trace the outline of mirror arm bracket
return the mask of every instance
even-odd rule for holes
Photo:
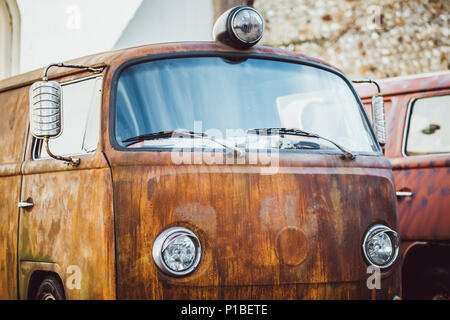
[[[78,166],[80,163],[81,162],[79,158],[75,158],[69,157],[59,156],[52,153],[49,148],[49,138],[45,136],[44,141],[45,147],[48,155],[53,158],[57,160],[65,161],[66,163],[71,165],[74,166]]]
[[[84,69],[91,72],[95,73],[99,73],[103,71],[104,67],[98,67],[82,65],[74,64],[67,64],[63,63],[59,62],[61,63],[53,63],[46,66],[44,70],[44,74],[42,78],[42,81],[48,81],[48,72],[50,68],[55,67],[64,67],[69,68]]]
[[[357,79],[353,80],[350,80],[354,83],[368,83],[375,84],[375,87],[376,85],[378,91],[378,95],[381,96],[381,88],[379,84],[375,81],[371,79]]]

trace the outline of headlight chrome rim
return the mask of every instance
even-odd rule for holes
[[[185,276],[195,271],[199,264],[201,257],[201,245],[200,241],[196,235],[190,230],[186,228],[182,227],[172,227],[165,230],[158,235],[154,242],[152,252],[154,261],[160,270],[169,275],[177,277]],[[165,250],[171,243],[181,236],[188,236],[193,243],[195,247],[195,256],[192,263],[187,269],[180,271],[174,270],[168,266],[164,259],[163,254]]]
[[[366,260],[369,264],[382,269],[386,269],[392,266],[397,259],[399,252],[399,237],[397,232],[386,226],[381,224],[376,224],[371,227],[366,233],[362,245],[363,252]],[[393,253],[391,257],[386,264],[378,264],[373,261],[369,255],[366,248],[367,242],[372,238],[381,233],[386,234],[389,238],[392,244]]]

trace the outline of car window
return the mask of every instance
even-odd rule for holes
[[[151,133],[175,130],[183,130],[203,132],[224,144],[252,150],[278,147],[301,150],[301,141],[309,140],[304,137],[289,137],[290,141],[285,144],[276,142],[273,136],[266,138],[260,135],[256,140],[246,132],[253,128],[295,128],[315,133],[332,140],[351,151],[378,154],[379,147],[373,137],[370,127],[360,106],[348,83],[337,74],[318,67],[280,60],[251,58],[240,61],[230,60],[225,57],[186,57],[144,62],[132,65],[121,71],[117,86],[115,110],[115,133],[117,141],[121,147],[130,148],[164,149],[179,148],[218,148],[217,143],[209,143],[202,139],[187,139],[175,136],[162,139],[147,139],[131,143],[127,140]],[[308,153],[336,149],[334,145],[322,141],[313,148],[307,148]]]
[[[49,147],[52,153],[63,156],[87,154],[95,151],[97,147],[99,139],[99,133],[101,93],[101,89],[102,77],[95,77],[62,85],[62,134],[56,138],[49,141]],[[45,148],[42,148],[42,143],[36,143],[35,158],[49,158]]]
[[[421,98],[414,101],[410,114],[406,145],[406,155],[418,155],[444,153],[450,153],[450,95],[444,95],[431,97]]]

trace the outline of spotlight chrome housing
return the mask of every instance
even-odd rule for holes
[[[253,46],[262,38],[264,29],[264,21],[261,15],[253,8],[245,6],[239,6],[230,9],[221,15],[216,22],[213,29],[213,37],[215,40],[238,49],[247,49]]]

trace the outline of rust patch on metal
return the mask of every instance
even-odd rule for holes
[[[300,229],[293,227],[287,227],[279,232],[276,238],[276,248],[277,256],[283,264],[291,266],[298,266],[306,259],[308,250],[308,243],[307,239],[305,235]]]

